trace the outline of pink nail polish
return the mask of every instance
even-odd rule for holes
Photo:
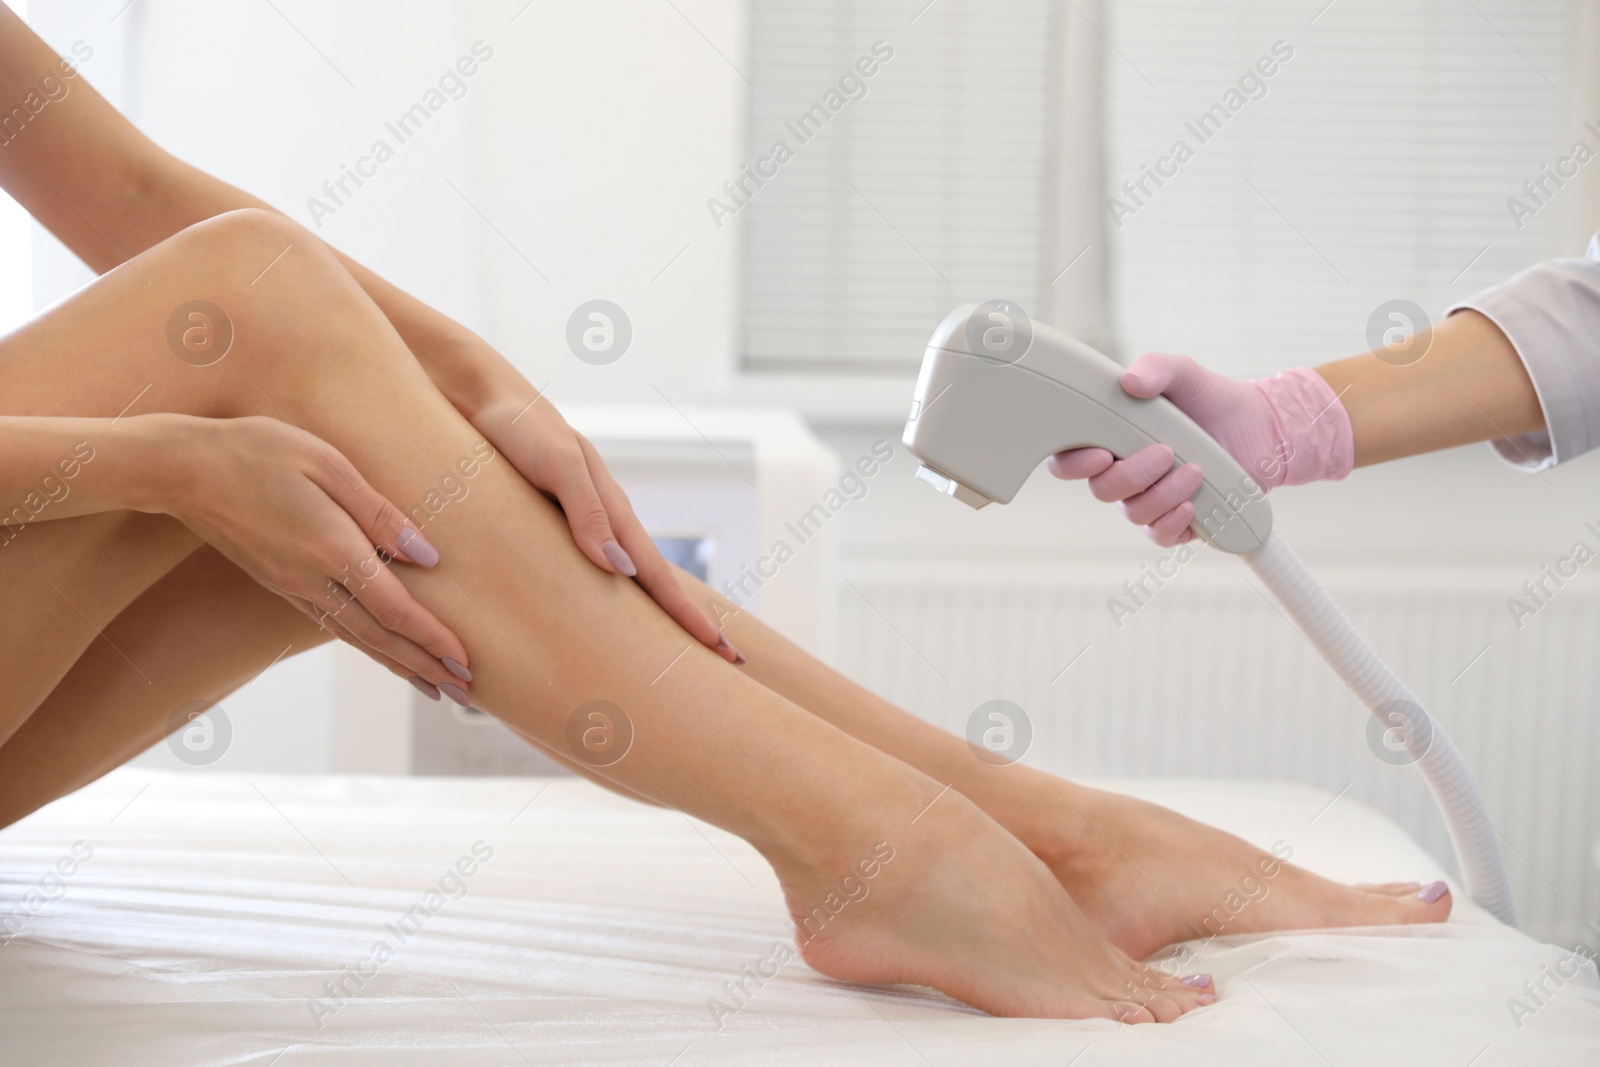
[[[461,707],[471,707],[470,700],[465,692],[457,686],[449,683],[441,683],[438,688],[441,692]]]
[[[407,679],[416,689],[431,700],[436,702],[440,700],[440,692],[435,686],[418,676],[413,676]]]
[[[473,680],[473,675],[467,668],[457,661],[449,657],[443,657],[440,662],[455,676],[469,683]]]
[[[1443,880],[1434,882],[1422,889],[1418,896],[1424,903],[1431,904],[1436,902],[1449,892],[1448,886]]]
[[[424,567],[434,567],[439,561],[439,553],[423,536],[420,532],[410,527],[405,527],[396,538],[397,547],[413,562]]]
[[[1199,1006],[1207,1006],[1215,1002],[1217,998],[1214,994],[1203,994],[1195,999]]]
[[[630,578],[637,576],[637,568],[626,551],[615,540],[606,540],[602,546],[603,554],[618,572]]]
[[[1181,977],[1179,981],[1183,984],[1192,988],[1204,988],[1212,983],[1212,977],[1208,974],[1195,974]]]

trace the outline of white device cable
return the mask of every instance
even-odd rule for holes
[[[1291,619],[1382,724],[1398,738],[1426,780],[1445,819],[1471,899],[1507,925],[1515,925],[1514,903],[1492,824],[1485,813],[1482,797],[1459,751],[1407,687],[1371,649],[1298,558],[1274,532],[1257,548],[1241,555],[1286,610]]]

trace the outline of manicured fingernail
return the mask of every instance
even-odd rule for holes
[[[637,573],[637,568],[626,551],[615,540],[606,540],[602,546],[603,554],[618,572],[628,577],[635,577]]]
[[[470,701],[466,693],[457,686],[449,683],[441,683],[437,688],[454,702],[463,707],[470,707]]]
[[[1200,1006],[1207,1006],[1215,1002],[1217,998],[1214,994],[1203,994],[1195,999]]]
[[[435,566],[439,560],[439,553],[423,536],[420,532],[410,527],[405,527],[396,538],[397,545],[413,563],[426,567]]]
[[[1448,885],[1441,880],[1430,884],[1421,890],[1418,895],[1423,902],[1431,904],[1436,902],[1449,892]]]
[[[442,664],[453,674],[462,680],[470,683],[473,679],[472,673],[464,666],[452,658],[444,656],[441,660]]]
[[[1192,988],[1204,988],[1211,984],[1213,978],[1208,974],[1195,974],[1181,977],[1179,981],[1183,984]]]
[[[732,652],[733,657],[732,661],[734,665],[744,665],[746,660],[742,653],[734,646],[730,643],[724,635],[720,639],[715,648],[720,651]]]
[[[416,689],[431,700],[436,702],[440,700],[440,693],[438,689],[421,677],[413,676],[407,679]]]

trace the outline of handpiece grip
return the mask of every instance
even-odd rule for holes
[[[1128,395],[1119,384],[1124,368],[1092,348],[1047,325],[1029,320],[997,321],[992,305],[968,305],[948,315],[929,340],[903,440],[926,466],[952,483],[946,490],[976,507],[989,500],[1008,503],[1035,467],[1052,453],[1083,447],[1103,447],[1122,460],[1150,444],[1165,443],[1175,451],[1175,465],[1195,461],[1202,469],[1204,481],[1194,496],[1196,534],[1226,552],[1243,553],[1259,548],[1271,531],[1272,515],[1263,487],[1193,420],[1165,398],[1140,399]],[[997,352],[984,342],[990,337],[1011,338],[1011,347]]]

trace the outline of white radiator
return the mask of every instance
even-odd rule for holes
[[[840,589],[838,660],[843,670],[876,692],[960,734],[977,706],[994,698],[1015,702],[1029,718],[1033,735],[1027,763],[1068,776],[1158,776],[1281,779],[1320,785],[1331,803],[1359,799],[1394,817],[1435,854],[1453,864],[1444,826],[1414,768],[1383,762],[1370,746],[1368,713],[1237,562],[1205,551],[1157,584],[1142,564],[1040,567],[954,559],[848,561]],[[1568,582],[1518,628],[1507,603],[1534,574],[1432,567],[1355,572],[1317,567],[1311,567],[1366,638],[1412,687],[1458,744],[1477,775],[1506,857],[1524,931],[1542,939],[1571,944],[1600,913],[1600,699],[1600,595]]]

